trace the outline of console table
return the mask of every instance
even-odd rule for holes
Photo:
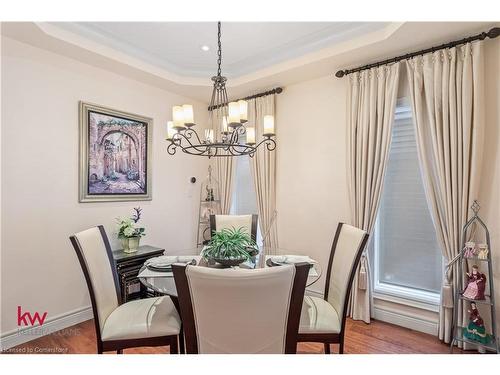
[[[138,251],[133,253],[126,253],[121,249],[113,251],[113,256],[116,266],[121,289],[122,301],[124,303],[133,299],[143,298],[147,297],[154,296],[154,292],[149,290],[141,283],[137,277],[139,271],[147,259],[159,256],[164,254],[164,249],[147,245],[139,246]]]

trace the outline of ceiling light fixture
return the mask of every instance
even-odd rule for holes
[[[253,157],[259,146],[265,146],[268,151],[272,151],[276,148],[274,124],[274,115],[264,115],[263,122],[263,131],[262,138],[258,144],[256,140],[256,131],[255,124],[243,125],[248,122],[248,104],[244,99],[236,102],[228,102],[228,97],[226,87],[227,78],[221,75],[222,52],[221,47],[221,23],[218,21],[218,44],[217,75],[211,78],[213,82],[213,89],[209,109],[209,128],[205,129],[205,137],[203,141],[193,127],[195,127],[193,105],[187,104],[172,107],[172,121],[167,122],[167,139],[170,143],[167,148],[167,152],[171,155],[175,154],[178,147],[185,153],[193,155],[212,157],[225,157],[247,155]],[[246,134],[246,140],[242,140]]]
[[[201,45],[201,50],[206,52],[210,50],[210,47],[207,45],[203,45],[202,47]]]

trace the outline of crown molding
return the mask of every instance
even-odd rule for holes
[[[362,24],[343,33],[331,34],[342,25],[336,24],[332,26],[296,39],[277,49],[272,51],[277,57],[271,60],[271,65],[260,68],[260,61],[265,53],[260,54],[245,60],[249,67],[242,70],[243,74],[232,76],[228,82],[228,87],[232,87],[298,67],[299,66],[313,63],[318,60],[329,58],[341,53],[387,39],[401,27],[404,23],[389,23],[381,28],[375,26],[380,24],[375,22],[373,26]],[[162,78],[178,85],[211,87],[212,83],[209,78],[211,73],[203,71],[190,71],[176,67],[151,54],[148,54],[128,43],[123,43],[104,32],[98,32],[94,29],[77,24],[72,24],[73,31],[48,22],[36,22],[35,25],[46,35],[85,50]],[[301,49],[302,55],[294,58],[286,55],[286,51],[297,47],[299,45],[306,45]],[[361,31],[367,31],[358,36],[341,41],[344,34],[355,35]],[[315,45],[327,44],[336,43],[330,47],[314,50]],[[121,48],[113,48],[108,45],[113,43]],[[306,46],[308,40],[316,40],[310,45]],[[81,34],[93,33],[93,38]],[[145,55],[144,59],[136,57],[136,55]],[[230,68],[239,62],[227,66]],[[123,52],[128,49],[129,53]]]
[[[43,32],[49,36],[91,52],[130,66],[152,74],[180,85],[201,86],[211,86],[210,80],[196,77],[179,75],[161,67],[155,65],[114,48],[109,47],[101,43],[96,42],[86,37],[57,26],[51,23],[45,22],[35,22],[35,25]]]
[[[242,97],[274,87],[283,87],[308,80],[333,75],[335,71],[376,61],[419,48],[441,43],[490,27],[492,22],[392,22],[381,28],[333,45],[329,47],[306,53],[299,57],[290,59],[237,77],[230,78],[227,85],[230,98]],[[49,23],[39,22],[3,22],[1,35],[78,61],[129,78],[206,103],[211,91],[212,83],[209,76],[203,78],[181,75],[104,45]]]

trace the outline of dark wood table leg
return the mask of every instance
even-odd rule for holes
[[[179,348],[180,354],[185,354],[185,346],[183,330],[182,324],[181,322],[181,327],[179,337]],[[176,296],[172,296],[170,297],[175,307],[178,312],[180,317],[182,322],[182,318],[180,310],[179,302],[177,297]]]
[[[183,330],[182,324],[181,327],[179,337],[179,348],[180,354],[185,354],[185,346]]]

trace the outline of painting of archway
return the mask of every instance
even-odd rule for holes
[[[84,171],[80,177],[85,179],[81,186],[80,201],[111,200],[128,200],[151,199],[150,188],[150,174],[148,160],[148,153],[150,149],[150,140],[149,133],[152,120],[144,117],[125,113],[81,102],[81,146],[83,148],[81,166]]]

